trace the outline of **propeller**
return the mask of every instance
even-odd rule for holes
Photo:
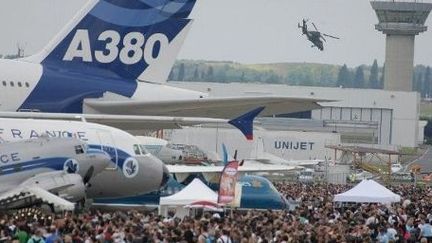
[[[87,185],[93,175],[94,171],[94,166],[91,166],[87,171],[83,178],[83,181],[84,185]]]
[[[236,162],[237,159],[237,152],[239,151],[235,150],[234,157],[233,157]]]

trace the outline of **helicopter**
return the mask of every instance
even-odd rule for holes
[[[301,24],[299,22],[297,27],[302,29],[302,34],[307,36],[308,40],[314,44],[310,47],[316,47],[320,50],[323,51],[324,49],[323,41],[326,42],[326,40],[323,36],[328,37],[336,39],[341,39],[338,37],[334,36],[323,33],[322,33],[319,31],[318,30],[314,23],[312,23],[313,27],[314,27],[315,31],[308,31],[307,26],[307,24],[308,20],[303,19],[303,25],[299,25]]]

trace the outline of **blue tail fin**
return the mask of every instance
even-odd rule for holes
[[[223,156],[223,161],[225,166],[228,162],[228,154],[227,149],[225,145],[226,144],[222,144]]]
[[[246,136],[247,140],[253,140],[253,121],[258,115],[265,107],[259,107],[234,119],[230,120],[228,123],[236,127],[237,128]]]
[[[150,81],[155,81],[149,79],[162,79],[167,77],[191,23],[191,19],[187,19],[194,5],[196,0],[89,0],[89,2],[42,52],[27,59],[28,60],[54,66],[55,68],[76,70],[80,72],[89,72],[104,75],[118,76],[128,79]]]

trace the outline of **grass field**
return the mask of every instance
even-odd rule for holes
[[[432,119],[432,103],[426,103],[422,102],[420,105],[420,116],[422,119],[429,118],[427,119]]]

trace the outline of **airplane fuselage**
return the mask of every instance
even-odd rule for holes
[[[62,170],[68,173],[74,173],[79,174],[83,179],[91,169],[91,176],[96,175],[104,170],[110,163],[110,158],[105,152],[98,150],[94,150],[88,149],[84,143],[78,139],[68,138],[39,138],[37,139],[28,139],[20,141],[0,144],[0,193],[12,189],[29,178],[37,176],[43,173]]]
[[[196,98],[206,96],[203,93],[171,87],[164,85],[137,81],[120,77],[112,73],[96,68],[89,67],[85,70],[63,69],[59,68],[54,65],[45,65],[16,60],[4,60],[0,59],[0,91],[2,94],[0,97],[0,111],[31,111],[73,113],[83,113],[83,101],[88,98],[100,98],[107,92],[115,94],[122,97],[137,100],[144,100],[148,101]]]
[[[91,149],[99,150],[108,154],[111,158],[111,165],[92,179],[91,184],[87,191],[87,196],[91,198],[118,197],[128,196],[145,193],[159,189],[167,180],[168,172],[166,168],[160,160],[140,148],[138,140],[133,136],[121,130],[106,126],[92,123],[73,121],[38,120],[26,119],[10,119],[0,118],[0,137],[6,141],[19,141],[23,139],[27,139],[36,138],[44,134],[51,137],[73,137],[81,140],[87,143]]]

